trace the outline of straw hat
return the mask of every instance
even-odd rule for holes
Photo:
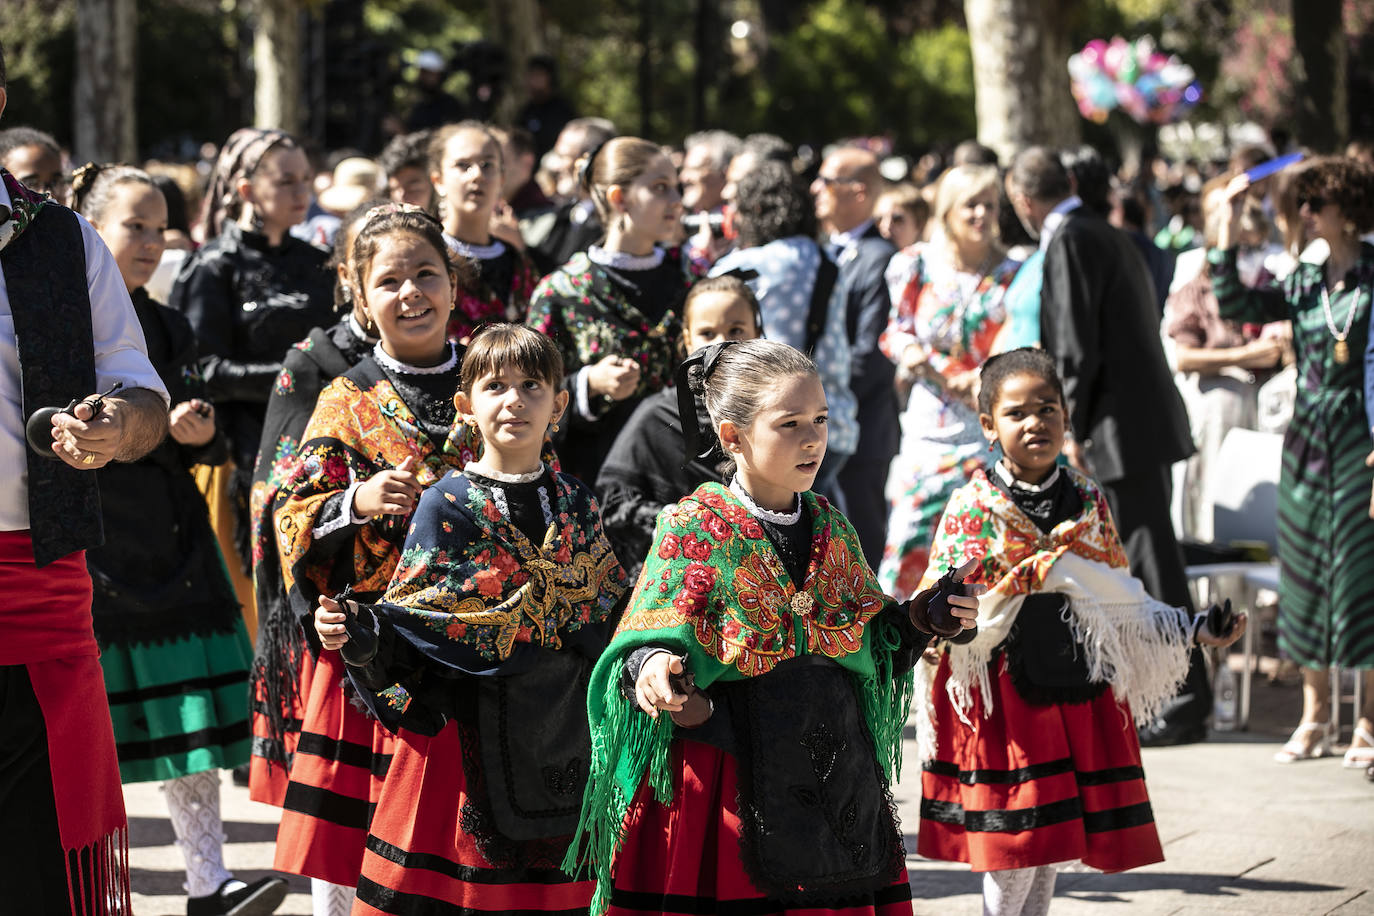
[[[319,206],[340,217],[345,216],[355,208],[377,194],[380,180],[380,169],[373,160],[361,157],[350,157],[339,162],[334,169],[332,184],[318,195]]]

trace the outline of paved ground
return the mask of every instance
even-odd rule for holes
[[[1060,875],[1052,912],[1060,916],[1116,913],[1134,916],[1193,916],[1200,913],[1281,914],[1285,916],[1374,914],[1374,786],[1359,771],[1342,769],[1339,757],[1280,767],[1269,760],[1298,716],[1298,689],[1294,685],[1272,686],[1261,676],[1257,681],[1250,732],[1215,736],[1207,744],[1145,751],[1147,779],[1167,859],[1159,865],[1115,875],[1069,870]],[[140,916],[179,916],[185,912],[180,855],[174,844],[161,793],[155,783],[126,787],[130,814],[135,912]],[[241,877],[252,878],[269,873],[275,831],[276,809],[253,803],[226,779],[224,795],[228,863]],[[910,858],[916,914],[979,914],[980,879],[966,869]],[[910,773],[897,790],[904,823],[915,825],[920,786]],[[295,877],[292,893],[278,912],[290,916],[311,916],[307,882]]]

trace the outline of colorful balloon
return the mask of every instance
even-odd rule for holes
[[[1194,70],[1176,56],[1159,51],[1152,37],[1146,35],[1129,42],[1117,35],[1109,41],[1098,39],[1089,42],[1067,61],[1072,91],[1082,116],[1098,123],[1104,122],[1112,109],[1120,108],[1139,123],[1167,124],[1182,120],[1201,99],[1204,92]]]

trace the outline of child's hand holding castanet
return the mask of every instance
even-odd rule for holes
[[[1246,632],[1249,618],[1245,614],[1233,615],[1231,609],[1231,603],[1228,598],[1221,606],[1214,604],[1198,615],[1194,630],[1194,639],[1200,645],[1222,648],[1229,646],[1235,642]]]
[[[330,597],[321,595],[318,601],[318,605],[314,615],[314,627],[323,647],[328,650],[336,650],[342,647],[350,638],[345,625],[348,616],[341,603]]]
[[[978,597],[986,593],[987,587],[981,584],[967,584],[962,581],[978,567],[977,558],[969,558],[957,569],[950,571],[933,587],[918,594],[909,604],[909,613],[912,623],[917,629],[942,637],[956,636],[964,630],[975,628],[979,604]]]

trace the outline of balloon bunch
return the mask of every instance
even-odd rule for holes
[[[1097,123],[1105,122],[1111,109],[1119,107],[1139,123],[1167,124],[1181,120],[1202,98],[1202,89],[1193,69],[1174,55],[1167,55],[1158,50],[1150,36],[1143,36],[1130,43],[1118,35],[1109,42],[1099,39],[1088,42],[1081,51],[1072,55],[1068,62],[1072,91],[1082,115]]]

